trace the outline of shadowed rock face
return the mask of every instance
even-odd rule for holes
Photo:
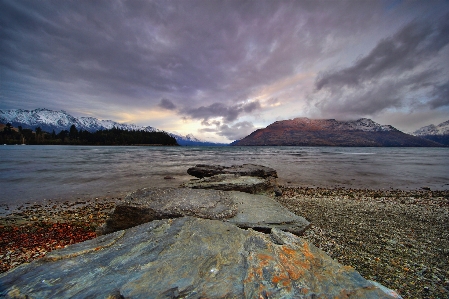
[[[188,216],[210,219],[217,219],[231,222],[240,227],[247,228],[255,228],[263,230],[269,230],[274,227],[300,235],[309,227],[310,223],[305,219],[290,212],[277,202],[266,196],[249,194],[235,191],[227,192],[215,190],[209,190],[182,188],[144,188],[131,193],[125,198],[125,202],[117,206],[106,222],[105,226],[99,230],[98,234],[106,234],[155,220]]]
[[[210,165],[200,164],[188,169],[187,172],[190,175],[200,178],[209,177],[221,174],[232,174],[238,176],[245,176],[266,178],[271,177],[277,178],[277,171],[271,168],[259,165],[252,164],[234,165],[229,167],[218,165]]]
[[[340,265],[313,245],[291,234],[274,229],[268,235],[251,230],[244,230],[225,222],[187,217],[170,220],[153,221],[124,231],[120,231],[49,253],[45,258],[19,267],[0,276],[0,297],[11,298],[66,298],[269,298],[393,298],[391,290],[384,291],[378,286],[360,276],[354,269]]]

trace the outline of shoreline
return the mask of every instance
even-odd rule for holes
[[[312,223],[311,227],[302,237],[310,241],[340,263],[353,267],[367,279],[371,279],[399,292],[405,298],[423,297],[430,298],[443,298],[449,296],[449,191],[411,190],[386,189],[378,190],[337,187],[326,188],[320,187],[294,187],[282,185],[283,196],[273,198],[292,212],[304,217]],[[44,256],[49,251],[96,237],[95,229],[104,223],[109,213],[113,211],[115,205],[123,200],[125,193],[119,194],[106,193],[108,195],[89,198],[79,198],[75,201],[49,200],[41,204],[26,204],[9,211],[9,215],[0,217],[0,273]],[[35,239],[25,244],[22,240],[27,240],[31,237]]]

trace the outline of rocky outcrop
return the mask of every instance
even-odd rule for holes
[[[266,178],[270,177],[277,178],[277,172],[273,169],[265,166],[252,164],[234,165],[229,167],[218,165],[213,165],[199,164],[194,167],[188,169],[187,173],[198,178],[210,177],[221,174],[232,174],[238,176],[246,176]]]
[[[356,121],[338,121],[334,119],[321,119],[317,120],[305,118],[294,118],[296,119],[278,121],[263,129],[259,129],[242,139],[234,142],[230,145],[243,146],[359,146],[363,147],[370,146],[377,147],[426,146],[441,146],[443,145],[432,141],[406,134],[398,130],[391,126],[378,124],[369,119],[360,119]]]
[[[281,195],[282,193],[276,182],[277,173],[274,169],[260,165],[249,164],[235,165],[229,167],[218,165],[208,165],[200,164],[187,170],[188,174],[200,178],[200,180],[192,180],[183,184],[182,187],[197,189],[211,189],[229,191],[239,191],[254,194],[270,194]]]
[[[124,203],[117,205],[114,211],[107,220],[105,226],[99,230],[98,234],[105,234],[128,228],[154,220],[187,216],[228,221],[240,227],[247,228],[253,228],[261,230],[269,230],[273,228],[278,228],[300,235],[309,227],[310,223],[302,217],[290,212],[281,205],[269,197],[261,195],[254,195],[235,191],[227,192],[216,190],[207,190],[183,188],[146,188],[135,191],[125,198]]]
[[[366,280],[352,268],[339,264],[313,245],[289,233],[273,229],[269,235],[251,230],[243,230],[229,223],[190,217],[171,219],[150,222],[127,230],[120,231],[49,253],[45,258],[19,267],[0,276],[0,297],[13,298],[284,298],[396,298],[391,290],[384,291],[381,287]]]

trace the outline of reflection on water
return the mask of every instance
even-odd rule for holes
[[[0,204],[18,203],[41,200],[45,198],[70,198],[128,191],[143,187],[156,186],[178,186],[181,182],[191,179],[186,172],[187,168],[200,164],[219,164],[229,166],[235,164],[251,163],[264,165],[276,169],[281,183],[296,186],[316,186],[329,187],[338,185],[347,187],[379,189],[385,188],[415,189],[425,186],[435,189],[449,189],[449,148],[353,148],[331,147],[105,147],[83,146],[0,146]],[[174,176],[176,180],[164,180],[164,176]]]

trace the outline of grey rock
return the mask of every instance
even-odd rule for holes
[[[265,166],[252,164],[234,165],[229,167],[218,165],[211,165],[199,164],[194,167],[188,169],[187,173],[198,178],[211,177],[220,174],[232,174],[240,176],[249,176],[266,178],[271,177],[277,178],[277,172],[273,169]]]
[[[225,220],[244,228],[256,228],[262,230],[269,230],[273,228],[279,228],[300,235],[309,227],[310,223],[305,219],[290,212],[281,205],[269,197],[261,195],[254,195],[235,191],[227,192],[216,190],[211,190],[180,188],[144,188],[131,193],[125,198],[124,202],[118,205],[106,221],[105,225],[98,230],[98,234],[105,234],[132,227],[155,220],[188,216],[194,216],[200,218]]]
[[[237,214],[233,217],[227,220],[228,221],[242,228],[251,228],[263,231],[269,231],[274,228],[293,233],[296,235],[302,235],[307,228],[309,228],[310,224],[306,219],[291,212],[284,208],[281,204],[266,196],[260,195],[255,195],[238,192],[231,192],[235,195],[234,200],[237,204]]]
[[[267,178],[256,177],[250,176],[240,176],[232,174],[220,174],[210,177],[206,177],[201,179],[188,182],[181,185],[184,187],[195,189],[211,189],[229,191],[239,191],[254,194],[272,194],[277,186],[275,179],[271,177]]]
[[[183,188],[143,188],[131,193],[124,198],[124,202],[116,206],[113,212],[106,221],[105,225],[96,232],[99,234],[105,234],[128,228],[155,220],[188,216],[195,216],[200,218],[215,219],[224,219],[232,217],[237,214],[237,208],[232,196],[224,192],[215,190],[195,190]]]
[[[378,286],[366,280],[352,268],[339,264],[313,245],[291,234],[275,229],[269,235],[251,230],[242,230],[231,224],[219,221],[184,217],[173,220],[168,219],[150,222],[124,231],[120,231],[49,253],[45,258],[22,266],[0,275],[0,297],[13,298],[196,298],[396,298]]]

